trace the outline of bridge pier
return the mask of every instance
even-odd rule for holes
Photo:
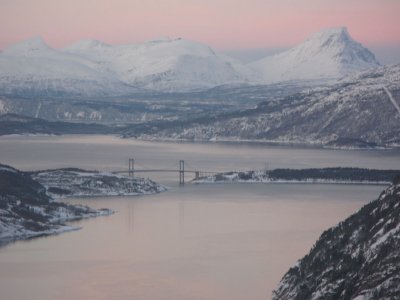
[[[128,174],[130,177],[134,177],[134,160],[133,158],[129,158],[129,167]]]
[[[184,175],[185,176],[184,160],[180,160],[179,163],[179,183],[180,185],[184,185],[185,181]]]

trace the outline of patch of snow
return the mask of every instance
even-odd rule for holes
[[[85,112],[83,111],[79,111],[76,115],[77,118],[79,118],[83,119],[85,116]]]
[[[4,101],[0,99],[0,113],[4,114],[5,113],[7,112],[6,106]]]

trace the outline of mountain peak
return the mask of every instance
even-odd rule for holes
[[[39,52],[44,50],[48,50],[51,49],[46,43],[43,39],[44,38],[37,36],[39,37],[34,37],[17,43],[12,45],[9,47],[5,49],[3,53],[8,54],[30,54]]]
[[[311,57],[323,57],[325,61],[330,61],[335,64],[337,69],[342,76],[352,72],[379,66],[379,63],[372,52],[371,52],[360,43],[354,40],[350,35],[346,27],[325,29],[314,34],[307,40],[293,49],[294,52],[302,55],[307,54]]]
[[[170,42],[174,40],[175,39],[173,39],[168,36],[162,36],[160,37],[159,37],[152,39],[146,41],[145,43],[155,43]]]
[[[273,56],[266,58],[252,64],[263,73],[267,82],[274,82],[292,80],[308,80],[326,78],[339,78],[351,73],[379,66],[379,63],[376,59],[373,53],[351,37],[346,27],[340,27],[326,29],[315,33],[309,38],[302,43],[288,50]]]
[[[146,49],[146,55],[155,55],[166,58],[188,56],[196,56],[207,57],[216,55],[214,51],[207,45],[200,42],[179,38],[172,39],[170,38],[162,38],[150,41],[141,44],[142,49]]]
[[[355,44],[361,45],[352,38],[349,33],[346,27],[340,27],[336,28],[331,28],[322,30],[313,34],[310,38],[306,40],[303,44],[307,43],[311,43],[318,46],[322,48],[328,48],[333,47],[344,46],[348,45]]]
[[[350,35],[348,31],[347,27],[343,26],[341,27],[327,28],[314,33],[312,36],[312,38],[322,39],[324,38],[335,37],[341,37],[350,38]]]
[[[85,39],[72,44],[64,48],[67,50],[83,50],[107,48],[111,46],[110,45],[95,39]]]

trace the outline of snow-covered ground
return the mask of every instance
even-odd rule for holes
[[[113,174],[108,172],[104,172],[88,171],[76,169],[56,169],[54,170],[49,170],[32,173],[32,177],[46,188],[47,194],[54,198],[73,197],[102,196],[116,196],[121,195],[125,196],[136,195],[145,195],[163,192],[168,189],[164,186],[154,182],[149,179],[141,178],[134,178],[122,175]]]
[[[54,202],[49,204],[24,205],[17,201],[3,198],[1,201],[8,201],[7,206],[0,208],[0,245],[11,241],[49,235],[57,234],[80,229],[80,227],[72,225],[65,224],[65,222],[87,218],[111,215],[115,211],[108,209],[101,209],[97,210],[84,206],[63,204]]]

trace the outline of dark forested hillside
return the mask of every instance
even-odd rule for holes
[[[324,232],[316,243],[312,250],[285,274],[273,295],[273,300],[332,300],[336,299],[347,300],[353,299],[364,300],[400,299],[400,177],[396,177],[393,185],[381,193],[378,199],[368,204],[344,221]]]

